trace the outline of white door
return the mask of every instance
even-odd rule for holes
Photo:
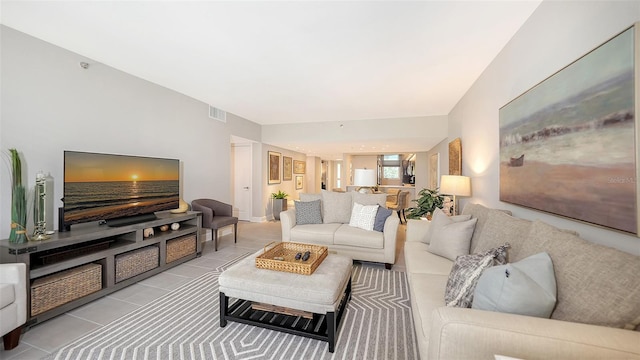
[[[233,144],[232,149],[234,169],[233,175],[234,177],[234,214],[242,221],[251,221],[252,194],[251,190],[252,168],[252,149],[250,144]]]

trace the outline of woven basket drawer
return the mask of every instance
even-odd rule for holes
[[[196,237],[195,233],[190,235],[184,236],[179,238],[173,239],[167,241],[167,257],[166,262],[169,263],[177,260],[188,255],[196,253]]]
[[[31,316],[34,316],[102,289],[102,265],[93,263],[84,265],[40,278],[34,280],[31,286]]]
[[[116,256],[115,261],[115,279],[116,283],[127,279],[155,268],[159,266],[159,248],[156,246],[149,246],[135,250],[122,254]]]

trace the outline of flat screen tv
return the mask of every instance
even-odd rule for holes
[[[177,208],[179,204],[179,160],[171,159],[109,154],[68,151],[64,151],[64,224],[60,231],[68,230],[72,224],[105,220],[108,226],[121,226],[156,219],[155,212]]]

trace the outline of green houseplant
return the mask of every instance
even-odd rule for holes
[[[287,210],[287,199],[288,194],[280,190],[276,193],[271,193],[272,203],[272,207],[273,215],[276,220],[280,220],[280,212]]]
[[[21,160],[18,151],[14,148],[8,150],[9,152],[11,167],[11,173],[12,177],[11,188],[12,192],[11,201],[11,228],[9,238],[9,242],[14,243],[27,243],[26,221],[27,219],[26,194],[26,189],[22,182],[22,169]]]
[[[442,208],[444,201],[444,195],[439,194],[437,189],[422,189],[418,194],[418,198],[412,201],[416,202],[416,206],[408,209],[408,213],[405,215],[409,219],[417,219],[422,217],[426,217],[430,219],[432,215],[435,208]]]

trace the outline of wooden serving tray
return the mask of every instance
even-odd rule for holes
[[[263,254],[256,257],[256,267],[259,268],[293,273],[307,275],[311,275],[326,257],[328,252],[328,247],[310,244],[290,242],[282,242],[277,244],[267,251],[267,247],[275,243],[273,242],[265,245]],[[310,256],[307,261],[295,260],[296,253],[304,253],[310,250]],[[280,257],[285,260],[275,260],[276,257]]]

